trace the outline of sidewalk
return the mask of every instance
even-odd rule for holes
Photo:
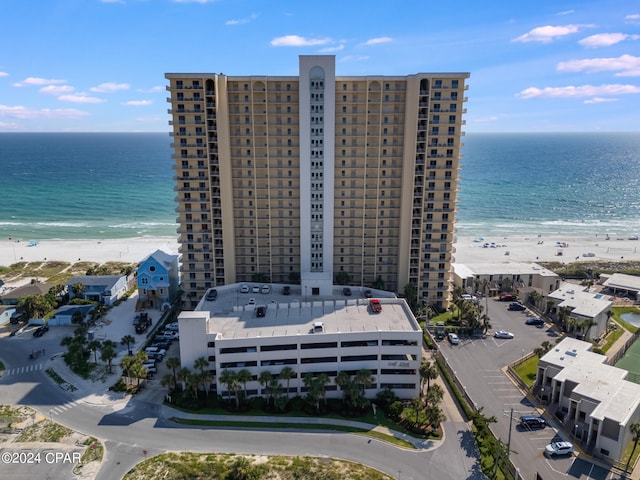
[[[430,451],[439,447],[445,440],[424,439],[416,438],[406,434],[392,430],[380,425],[374,426],[368,423],[330,418],[314,417],[283,417],[261,416],[231,415],[207,415],[193,414],[180,411],[162,404],[160,412],[161,417],[168,419],[175,418],[198,420],[203,420],[239,422],[282,423],[304,424],[311,425],[319,425],[320,430],[322,425],[337,425],[379,432],[409,442],[417,449],[426,451]]]

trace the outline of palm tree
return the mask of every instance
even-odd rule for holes
[[[177,385],[178,380],[176,374],[176,369],[180,367],[181,363],[180,364],[180,359],[177,357],[170,357],[165,362],[166,366],[172,370],[173,374],[174,381],[174,385]]]
[[[282,391],[282,387],[279,382],[277,378],[272,378],[269,382],[267,386],[267,390],[268,390],[271,398],[272,398],[274,406],[278,403],[277,400],[280,395]]]
[[[426,383],[428,393],[430,386],[430,380],[435,380],[438,375],[438,370],[435,364],[429,361],[423,360],[419,368],[419,372],[422,385],[420,391],[420,396],[422,396],[423,392],[424,383]]]
[[[120,362],[120,366],[125,377],[130,377],[129,372],[132,366],[135,362],[135,358],[131,355],[127,355],[122,358]]]
[[[187,381],[191,373],[189,369],[185,367],[182,367],[177,373],[177,379],[181,381],[183,384],[183,389],[182,387],[183,392],[185,390],[187,385]]]
[[[351,383],[351,377],[344,371],[339,371],[335,379],[335,384],[342,390],[343,394],[343,401],[347,401],[347,392],[348,388]]]
[[[323,400],[323,402],[326,406],[326,385],[330,383],[330,379],[328,375],[324,373],[320,373],[315,379],[316,382],[319,390],[320,391],[320,395]]]
[[[241,369],[241,370],[237,372],[237,382],[242,384],[243,386],[243,397],[246,398],[247,396],[247,383],[252,380],[252,376],[249,370],[245,369]]]
[[[285,366],[281,371],[279,375],[279,378],[286,380],[287,384],[287,388],[286,390],[287,394],[287,398],[289,398],[290,386],[290,379],[292,378],[296,378],[297,376],[296,372],[290,367],[289,366]]]
[[[205,372],[209,371],[209,363],[207,359],[203,356],[197,358],[194,362],[194,367],[200,371],[199,377],[202,382],[202,386],[205,391],[206,396],[208,396],[208,390],[206,382],[208,377],[205,374]]]
[[[319,389],[320,384],[317,379],[313,377],[312,373],[306,373],[303,380],[304,384],[307,389],[306,399],[309,405],[313,408],[315,412],[319,412],[319,400],[322,395],[320,388]]]
[[[227,391],[229,394],[233,394],[235,398],[236,409],[239,409],[239,398],[237,393],[238,389],[238,377],[237,372],[226,369],[224,369],[219,377],[219,381],[224,385],[226,385]]]
[[[126,345],[129,354],[131,354],[131,344],[135,344],[136,339],[131,335],[126,335],[122,337],[121,341],[121,345]]]
[[[175,385],[174,381],[174,377],[170,374],[164,374],[160,381],[161,386],[171,389],[173,389]]]
[[[136,384],[138,387],[140,378],[145,378],[147,375],[147,371],[143,364],[136,362],[134,362],[130,368],[130,372],[132,377],[136,378]]]
[[[258,379],[259,382],[262,386],[264,390],[267,390],[267,395],[269,395],[267,388],[267,386],[272,379],[273,377],[272,373],[268,371],[262,371],[259,376]]]
[[[417,426],[419,421],[419,412],[423,409],[424,405],[422,399],[418,397],[411,399],[410,404],[415,413],[415,418],[414,425]]]
[[[630,463],[632,459],[637,446],[640,439],[640,422],[632,422],[629,427],[631,433],[633,434],[634,444],[632,451],[625,467],[625,472],[627,472]]]
[[[117,356],[116,351],[116,343],[111,340],[105,340],[101,346],[101,360],[108,362],[108,372],[111,373],[112,361]]]
[[[94,353],[94,362],[96,365],[98,364],[97,353],[101,346],[101,342],[97,340],[93,339],[95,340],[91,340],[86,347]]]

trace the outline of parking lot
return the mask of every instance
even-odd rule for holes
[[[460,337],[459,345],[453,345],[446,340],[439,342],[440,349],[477,408],[482,407],[486,416],[496,416],[497,422],[491,428],[505,444],[509,437],[509,429],[511,423],[511,460],[520,471],[523,478],[535,478],[537,472],[545,479],[564,478],[569,475],[573,478],[610,478],[607,471],[575,456],[548,458],[543,455],[545,448],[551,441],[574,440],[557,430],[558,424],[553,417],[545,416],[550,427],[537,430],[524,429],[518,425],[520,416],[532,414],[539,415],[541,411],[524,396],[503,371],[507,365],[529,353],[545,341],[555,342],[560,336],[548,323],[543,326],[526,325],[525,321],[533,315],[527,311],[508,311],[509,302],[502,302],[492,299],[480,299],[490,319],[491,329],[485,337],[479,338]],[[515,334],[513,339],[494,338],[493,333],[499,329]]]

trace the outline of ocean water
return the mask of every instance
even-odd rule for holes
[[[640,234],[640,133],[570,133],[536,134],[467,134],[464,138],[457,230],[459,236],[532,236],[538,234],[568,236],[603,234],[618,235]],[[2,198],[0,202],[0,238],[35,240],[60,238],[93,239],[176,236],[173,171],[169,135],[164,133],[0,133],[0,171],[2,175]]]

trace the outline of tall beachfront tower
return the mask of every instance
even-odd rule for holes
[[[167,73],[175,167],[182,284],[193,305],[209,287],[238,282],[301,284],[304,297],[329,294],[333,283],[346,283],[360,287],[374,286],[386,290],[402,292],[407,283],[416,286],[419,299],[431,305],[447,306],[450,288],[458,172],[460,158],[467,73],[421,73],[405,76],[335,76],[335,56],[299,56],[299,76],[228,76],[221,73]]]

